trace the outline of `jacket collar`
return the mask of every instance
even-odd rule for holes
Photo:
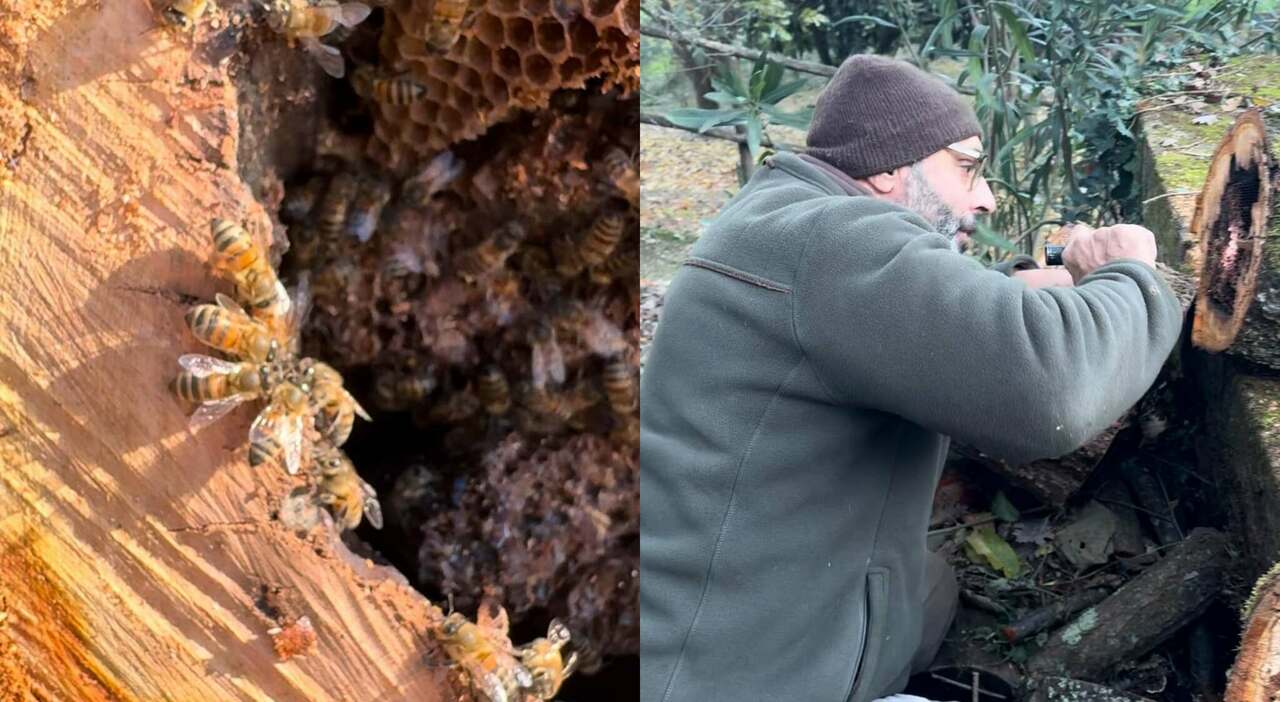
[[[779,152],[765,159],[765,165],[783,170],[791,175],[813,183],[833,195],[860,196],[871,196],[866,190],[849,176],[832,165],[808,154],[797,154],[786,152]]]

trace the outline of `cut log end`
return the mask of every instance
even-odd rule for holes
[[[1206,183],[1198,198],[1191,228],[1200,242],[1202,269],[1200,273],[1196,315],[1193,331],[1193,344],[1210,351],[1225,351],[1236,341],[1257,292],[1273,199],[1271,175],[1272,155],[1267,126],[1260,111],[1250,110],[1242,115],[1223,139],[1211,160]]]
[[[1230,673],[1224,702],[1269,702],[1280,697],[1280,617],[1276,617],[1280,609],[1280,562],[1259,579],[1243,613],[1245,619],[1239,652]]]

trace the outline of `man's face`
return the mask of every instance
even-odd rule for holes
[[[945,148],[904,170],[904,205],[922,216],[951,241],[953,250],[961,253],[968,247],[970,236],[976,227],[976,215],[993,212],[995,208],[994,195],[979,170],[980,165],[974,155],[982,153],[983,148],[980,137],[975,136],[952,145],[955,149]]]

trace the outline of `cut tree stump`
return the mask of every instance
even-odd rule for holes
[[[251,470],[244,457],[250,412],[239,410],[198,434],[188,432],[186,410],[166,389],[180,354],[201,350],[184,328],[183,313],[194,300],[210,300],[219,288],[206,265],[211,216],[246,221],[264,244],[273,227],[251,189],[270,190],[269,158],[286,142],[266,140],[306,131],[317,109],[315,72],[304,56],[261,29],[259,53],[239,84],[215,53],[238,47],[231,10],[248,12],[248,3],[211,3],[193,42],[186,34],[157,31],[148,3],[19,1],[0,16],[0,668],[0,698],[67,700],[452,700],[450,669],[426,631],[440,613],[395,571],[353,556],[330,529],[299,538],[273,519],[273,510],[296,483],[281,471]],[[269,629],[308,616],[318,639],[312,653],[280,662]],[[281,149],[301,159],[309,148]]]
[[[1166,556],[1097,605],[1086,609],[1070,623],[1055,632],[1046,645],[1027,661],[1028,670],[1039,675],[1057,675],[1098,682],[1119,662],[1139,659],[1198,616],[1220,592],[1231,560],[1226,535],[1211,529],[1201,528],[1192,531],[1186,540],[1170,550]]]
[[[1280,370],[1280,243],[1280,202],[1274,192],[1280,179],[1280,165],[1275,160],[1276,139],[1280,138],[1280,118],[1255,109],[1241,115],[1221,142],[1211,160],[1207,181],[1199,196],[1191,227],[1200,242],[1199,290],[1192,341],[1199,347],[1211,351],[1222,351],[1268,368]]]
[[[1280,696],[1280,562],[1258,580],[1244,611],[1244,627],[1238,654],[1229,673],[1224,702],[1271,702]]]

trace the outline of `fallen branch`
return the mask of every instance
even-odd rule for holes
[[[698,46],[721,54],[734,56],[750,60],[757,60],[764,57],[773,62],[795,71],[827,77],[833,76],[837,69],[829,65],[801,60],[748,48],[731,45],[645,23],[641,28],[642,34],[671,41]]]
[[[741,144],[747,144],[745,135],[740,135],[730,128],[714,127],[701,132],[696,129],[677,124],[660,115],[642,112],[639,120],[644,123],[667,128],[677,129],[704,136],[731,141]],[[794,152],[804,151],[804,147],[782,142],[775,142],[766,134],[762,133],[761,144],[769,148]]]

